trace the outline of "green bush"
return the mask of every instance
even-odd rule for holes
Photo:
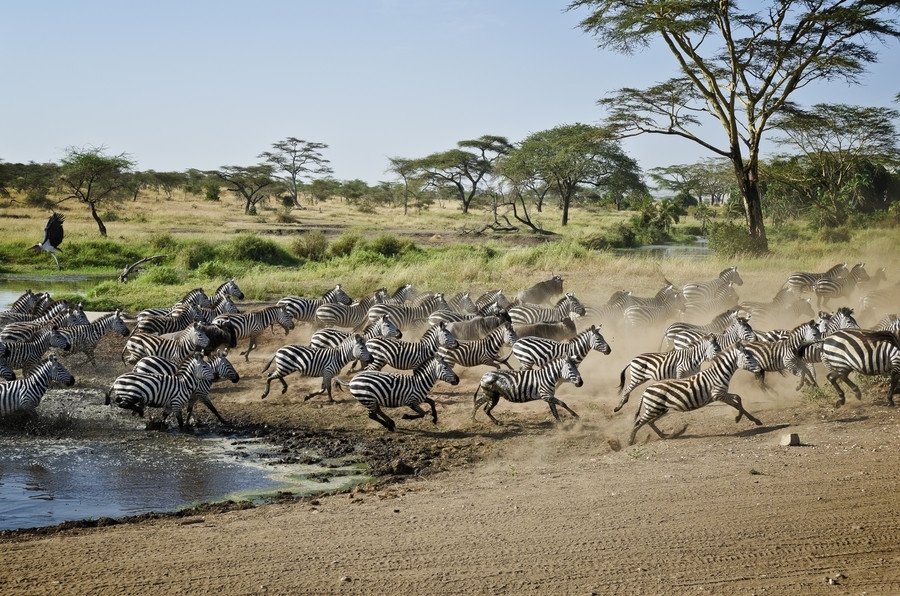
[[[180,267],[186,270],[194,270],[202,263],[213,260],[217,257],[217,251],[212,245],[206,242],[196,240],[187,242],[177,249],[177,254],[174,262]]]
[[[253,234],[246,233],[237,235],[229,246],[222,248],[231,258],[236,260],[261,264],[291,266],[298,264],[298,260],[276,243],[272,241]]]
[[[365,244],[365,249],[387,258],[395,257],[407,252],[413,251],[417,249],[412,241],[401,239],[392,235],[380,235]]]
[[[149,243],[152,249],[157,252],[167,252],[172,253],[176,252],[177,246],[177,242],[171,234],[167,233],[157,233],[150,236]]]
[[[226,279],[235,276],[234,268],[223,262],[217,259],[206,261],[198,265],[196,271],[198,275],[210,279]]]
[[[817,236],[822,242],[834,244],[839,243],[845,243],[850,241],[852,237],[851,230],[844,226],[836,227],[826,227],[819,229]]]
[[[181,274],[176,268],[168,266],[156,266],[154,267],[148,267],[141,275],[141,280],[142,284],[153,285],[176,285],[182,282]]]
[[[361,242],[361,237],[356,234],[345,234],[340,237],[330,244],[327,250],[329,255],[336,257],[346,257],[352,253],[357,244]]]
[[[745,226],[732,222],[710,223],[709,234],[709,248],[720,256],[731,257],[742,255],[761,255],[766,252],[762,246],[760,240],[750,236]]]
[[[298,257],[302,258],[309,261],[320,262],[325,260],[328,252],[328,241],[324,232],[318,230],[305,233],[297,237],[291,242],[290,249],[291,253]]]

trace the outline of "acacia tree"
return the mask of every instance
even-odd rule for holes
[[[273,173],[273,168],[270,164],[264,163],[251,166],[224,166],[217,170],[208,173],[219,178],[228,186],[228,190],[240,196],[244,204],[245,215],[255,212],[256,206],[269,197],[262,190],[274,184]]]
[[[328,164],[331,162],[322,155],[321,150],[329,148],[327,144],[303,140],[291,137],[285,139],[272,144],[274,151],[264,152],[257,157],[263,158],[273,168],[271,176],[284,184],[288,192],[294,207],[303,209],[298,198],[298,192],[303,178],[312,178],[316,176],[328,176],[334,172]]]
[[[504,166],[508,171],[517,173],[517,178],[531,178],[544,181],[552,187],[561,204],[562,210],[562,226],[568,225],[570,202],[582,186],[592,186],[599,189],[614,188],[619,192],[624,192],[629,188],[640,188],[645,190],[637,163],[623,152],[617,140],[613,139],[606,130],[584,124],[560,125],[552,129],[532,134],[511,151],[504,161]]]
[[[60,165],[59,187],[66,195],[59,202],[73,199],[87,205],[102,237],[107,237],[106,227],[97,210],[98,205],[122,200],[126,196],[131,172],[135,164],[126,153],[111,156],[104,154],[104,148],[79,148],[69,147]]]
[[[900,36],[894,16],[900,9],[896,2],[864,0],[786,0],[746,3],[743,10],[731,0],[574,0],[568,10],[586,8],[592,12],[579,25],[598,40],[598,46],[628,55],[660,39],[674,58],[680,74],[646,89],[622,88],[597,102],[608,110],[607,123],[623,137],[649,133],[675,136],[691,140],[731,162],[743,202],[747,227],[758,251],[768,250],[759,186],[759,146],[773,116],[785,107],[794,92],[817,80],[857,82],[868,64],[875,62],[877,55],[866,43]],[[705,139],[704,114],[719,124],[725,134],[723,143]]]

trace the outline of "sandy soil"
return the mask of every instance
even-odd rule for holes
[[[543,403],[516,405],[502,402],[494,412],[505,425],[497,428],[482,415],[471,421],[472,392],[484,369],[465,370],[460,386],[437,385],[440,422],[400,420],[400,411],[388,411],[398,423],[397,433],[385,433],[347,394],[302,401],[317,381],[289,377],[289,392],[259,399],[265,381],[260,371],[277,346],[305,339],[301,329],[288,336],[269,336],[247,363],[232,355],[243,379],[233,387],[217,387],[214,399],[223,415],[242,424],[265,423],[275,437],[318,434],[385,446],[371,451],[374,465],[385,472],[380,481],[343,494],[296,499],[249,508],[222,507],[89,527],[68,526],[0,535],[0,593],[5,595],[74,594],[792,594],[900,594],[900,505],[896,496],[900,471],[900,417],[886,406],[884,384],[870,384],[863,399],[836,411],[831,405],[832,393],[817,402],[793,392],[794,379],[772,379],[772,392],[757,390],[749,373],[738,372],[732,386],[763,425],[734,421],[733,409],[720,405],[664,419],[660,426],[670,430],[689,424],[684,436],[665,442],[643,429],[634,447],[625,446],[640,392],[616,415],[618,372],[638,348],[624,336],[607,335],[613,355],[591,354],[583,365],[584,387],[562,386],[557,394],[582,416],[557,426]],[[83,383],[102,385],[118,369],[109,359],[102,368],[76,370]],[[402,460],[418,474],[391,475],[386,460]],[[780,445],[787,433],[799,433],[801,446]],[[111,356],[122,346],[108,336],[103,342]]]

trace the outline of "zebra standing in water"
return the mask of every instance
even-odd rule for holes
[[[430,407],[433,424],[437,423],[436,403],[428,395],[438,379],[455,386],[459,383],[459,378],[441,356],[437,355],[419,365],[411,375],[397,372],[371,371],[363,371],[354,376],[348,383],[336,380],[339,388],[346,384],[349,388],[351,394],[368,412],[368,417],[378,422],[390,431],[395,431],[395,422],[380,410],[383,408],[394,408],[404,406],[411,408],[416,414],[403,414],[403,420],[424,418],[425,412],[419,404],[427,403]]]
[[[511,307],[508,312],[513,324],[517,325],[532,324],[542,322],[557,322],[572,315],[584,316],[586,312],[581,302],[570,291],[552,307],[546,307],[530,304],[522,304]]]
[[[96,363],[94,357],[94,352],[101,338],[110,330],[117,332],[123,337],[127,337],[130,332],[121,316],[121,310],[117,309],[112,313],[108,313],[103,315],[87,325],[79,325],[60,328],[59,332],[70,342],[70,353],[84,353],[87,357],[86,362]]]
[[[513,370],[507,371],[500,370],[490,371],[482,377],[473,397],[474,407],[472,417],[473,421],[479,409],[483,404],[485,413],[497,426],[502,425],[491,413],[501,397],[513,403],[522,403],[539,400],[546,401],[556,421],[561,422],[556,405],[561,406],[574,417],[578,418],[577,414],[562,401],[555,396],[556,387],[563,382],[569,382],[579,388],[584,384],[576,364],[571,358],[555,360],[540,369],[520,371]],[[478,397],[479,391],[483,393],[482,397]]]
[[[508,357],[500,360],[499,351],[503,346],[514,346],[518,340],[517,336],[511,324],[507,321],[495,329],[486,336],[480,339],[461,343],[454,349],[439,348],[438,353],[452,366],[473,367],[483,365],[493,366],[499,369],[501,364],[512,370],[512,368],[508,363]]]
[[[245,357],[245,361],[249,361],[249,353],[257,347],[257,339],[268,327],[278,324],[283,328],[286,336],[295,326],[293,320],[286,310],[279,306],[271,306],[254,312],[234,314],[224,314],[215,318],[212,323],[219,326],[230,324],[234,327],[238,340],[245,339],[249,340],[247,351],[239,352]]]
[[[823,308],[827,307],[828,301],[833,298],[845,297],[852,293],[860,282],[868,281],[870,277],[866,271],[864,262],[855,265],[846,276],[838,279],[821,279],[816,282],[814,286],[814,292],[817,298],[817,308]]]
[[[740,368],[756,373],[760,370],[759,364],[751,353],[740,343],[736,343],[729,349],[721,353],[714,358],[707,369],[684,379],[672,379],[660,381],[649,386],[643,391],[628,445],[633,445],[636,434],[641,427],[648,425],[663,439],[680,436],[687,426],[672,434],[663,433],[655,424],[657,420],[672,411],[690,411],[698,409],[714,401],[719,401],[734,407],[738,412],[735,423],[745,416],[757,425],[762,425],[761,421],[751,415],[744,409],[739,395],[728,392],[730,381],[735,372]]]
[[[75,380],[71,373],[51,354],[48,358],[41,363],[26,378],[19,380],[13,380],[0,384],[0,416],[7,416],[17,411],[24,411],[34,415],[39,404],[49,387],[51,380],[68,387],[72,386]]]
[[[600,333],[597,325],[593,325],[566,342],[559,342],[549,339],[534,337],[523,337],[512,346],[512,353],[520,363],[520,370],[529,370],[546,364],[551,361],[567,357],[572,359],[576,364],[580,364],[592,350],[608,355],[611,353],[611,349],[605,339]]]
[[[822,362],[828,372],[827,378],[840,396],[833,407],[840,407],[845,404],[845,394],[837,382],[841,379],[852,389],[857,399],[861,399],[861,390],[849,378],[850,372],[856,372],[862,375],[877,375],[890,374],[891,382],[887,397],[889,407],[894,405],[893,394],[897,391],[900,380],[900,343],[894,333],[887,331],[876,331],[856,329],[843,329],[832,334],[825,338],[822,345]]]
[[[437,353],[439,348],[456,349],[459,343],[443,322],[429,328],[423,336],[416,342],[387,338],[376,337],[367,341],[366,345],[372,358],[365,368],[367,370],[381,370],[386,364],[398,370],[412,370]]]
[[[805,368],[801,363],[801,358],[799,352],[803,346],[810,345],[821,338],[821,334],[814,320],[797,326],[791,330],[786,339],[772,342],[764,341],[752,341],[744,344],[747,350],[751,352],[760,365],[760,370],[755,374],[761,388],[766,389],[765,372],[777,372],[782,373],[786,370],[802,379],[805,374]]]
[[[344,292],[340,284],[338,284],[328,291],[320,298],[314,299],[297,296],[286,296],[277,301],[276,306],[281,306],[290,314],[296,324],[306,323],[314,324],[316,316],[316,310],[324,304],[338,304],[349,305],[353,303],[352,298]]]
[[[643,353],[633,358],[620,373],[619,393],[623,395],[618,405],[614,408],[614,412],[618,412],[628,401],[631,393],[638,385],[651,380],[655,381],[685,378],[700,371],[701,364],[721,352],[721,347],[713,334],[706,334],[690,343],[685,349],[671,351]],[[630,381],[625,388],[625,376],[630,372]]]
[[[293,344],[280,347],[261,372],[267,371],[274,361],[276,369],[267,375],[265,392],[261,395],[262,400],[269,394],[271,380],[278,379],[283,387],[281,393],[285,394],[287,387],[284,377],[296,371],[302,376],[313,377],[322,377],[321,389],[305,396],[304,401],[327,392],[329,401],[333,401],[331,382],[350,361],[357,360],[368,364],[372,358],[362,337],[358,334],[353,334],[335,348],[314,348]]]

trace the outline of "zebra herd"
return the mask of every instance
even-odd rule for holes
[[[736,289],[745,283],[734,265],[711,280],[686,283],[680,287],[667,280],[654,296],[641,297],[628,290],[615,291],[604,305],[583,304],[558,275],[506,297],[501,289],[480,294],[418,292],[407,283],[392,293],[381,287],[354,301],[338,284],[318,298],[284,296],[271,305],[243,313],[233,301],[244,297],[233,278],[209,295],[197,287],[170,308],[140,311],[130,331],[119,310],[89,321],[79,307],[55,303],[46,296],[26,291],[0,319],[0,416],[20,410],[34,412],[51,381],[70,385],[75,382],[56,354],[81,352],[91,364],[98,341],[110,330],[126,338],[121,360],[133,369],[118,376],[107,391],[106,402],[143,416],[148,408],[161,409],[163,422],[174,413],[180,428],[190,422],[193,407],[199,400],[225,425],[209,394],[215,379],[241,379],[226,352],[242,343],[245,368],[262,334],[281,328],[285,337],[300,325],[310,328],[309,344],[283,343],[258,373],[266,382],[261,398],[269,396],[271,381],[278,380],[285,395],[289,374],[321,380],[320,388],[303,396],[303,401],[325,394],[333,402],[332,388],[347,390],[373,420],[392,432],[397,425],[383,410],[405,406],[413,411],[403,419],[426,417],[422,404],[429,405],[432,422],[437,422],[436,402],[429,395],[438,381],[458,386],[462,369],[488,366],[474,389],[472,419],[482,410],[494,424],[501,424],[492,412],[501,398],[513,404],[544,400],[555,420],[560,421],[559,406],[577,419],[578,415],[555,394],[561,384],[586,385],[580,369],[592,351],[608,357],[613,349],[600,330],[614,336],[660,337],[660,350],[631,356],[619,375],[617,413],[628,403],[632,391],[643,385],[629,439],[630,444],[645,425],[663,438],[680,435],[661,431],[656,422],[670,412],[695,410],[716,401],[728,405],[757,425],[762,423],[745,410],[740,396],[730,390],[731,379],[740,369],[753,373],[761,390],[769,390],[764,373],[789,373],[800,379],[797,388],[817,385],[816,366],[822,366],[838,396],[836,408],[845,402],[843,383],[860,399],[861,391],[848,375],[890,375],[889,406],[900,379],[900,325],[896,316],[874,320],[896,303],[893,295],[875,287],[886,278],[883,269],[869,277],[863,264],[840,264],[822,273],[795,272],[789,276],[771,301],[741,301]],[[846,303],[832,313],[812,308],[812,294],[820,307],[838,298]],[[857,299],[869,327],[860,329],[851,300]],[[15,380],[15,370],[23,371],[24,380]]]

